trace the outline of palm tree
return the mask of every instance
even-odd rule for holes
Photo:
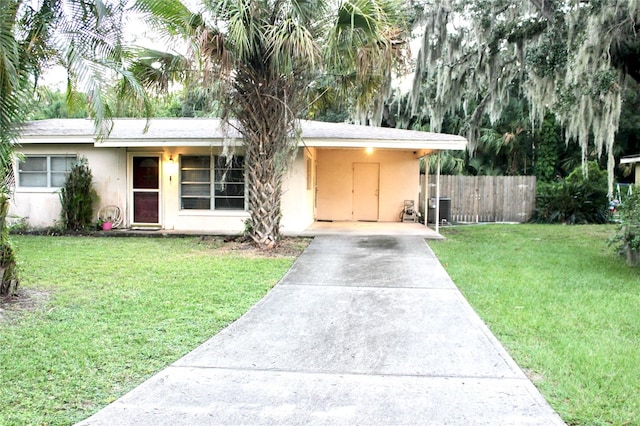
[[[18,0],[0,0],[0,261],[1,295],[11,294],[17,288],[12,250],[7,238],[5,215],[13,184],[13,167],[16,143],[28,109],[34,98],[33,94],[44,71],[52,64],[62,65],[67,69],[69,93],[74,86],[91,95],[89,105],[95,119],[97,129],[108,130],[110,113],[112,105],[103,96],[111,82],[119,78],[121,87],[141,98],[150,112],[150,104],[146,102],[143,90],[126,68],[126,50],[123,45],[122,22],[124,9],[122,4],[97,0],[44,0],[36,2],[26,2]]]
[[[298,120],[308,109],[312,84],[329,75],[333,85],[354,96],[354,105],[360,116],[366,118],[370,105],[379,102],[389,80],[392,68],[401,57],[402,45],[399,15],[403,4],[395,0],[348,0],[337,2],[326,0],[224,0],[206,3],[202,12],[193,13],[178,0],[138,0],[137,10],[144,13],[155,26],[168,34],[179,34],[188,42],[191,55],[191,69],[199,72],[200,84],[215,86],[222,105],[222,115],[226,124],[236,128],[242,135],[245,150],[251,237],[260,248],[274,247],[280,239],[282,177],[297,149],[299,132]],[[176,71],[166,63],[184,65],[187,61],[176,58],[169,61],[165,55],[164,60],[155,63],[156,74],[145,68],[151,81],[165,81],[161,76]]]

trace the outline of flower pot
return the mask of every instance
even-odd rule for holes
[[[102,223],[102,230],[107,231],[112,229],[112,222],[107,221]]]

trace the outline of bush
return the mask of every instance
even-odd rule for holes
[[[588,176],[584,175],[581,166],[576,168],[567,178],[556,182],[539,184],[537,189],[536,206],[532,221],[542,223],[563,223],[567,224],[600,223],[605,223],[609,220],[607,188],[607,176],[606,171],[600,169],[596,162],[587,162]]]
[[[631,266],[640,266],[640,188],[636,188],[632,195],[626,197],[623,203],[618,206],[619,218],[620,222],[617,228],[616,233],[609,241],[609,243],[615,245],[618,253],[626,258],[627,263]]]
[[[93,223],[94,212],[93,207],[97,200],[97,194],[93,186],[93,177],[86,158],[80,158],[72,167],[67,176],[63,187],[60,191],[60,197],[62,208],[62,221],[65,229],[75,231],[84,229]]]

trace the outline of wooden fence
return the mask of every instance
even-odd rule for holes
[[[465,222],[469,223],[488,222],[525,222],[531,218],[535,208],[536,176],[449,176],[442,175],[440,179],[440,198],[450,199],[450,222]],[[429,175],[428,182],[430,199],[436,197],[436,175]],[[441,200],[441,211],[444,203]],[[421,210],[423,202],[421,197]],[[439,214],[443,217],[443,211]]]

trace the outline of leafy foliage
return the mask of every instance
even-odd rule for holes
[[[110,127],[108,118],[113,112],[105,98],[105,88],[111,86],[114,80],[120,80],[120,88],[139,99],[149,116],[150,106],[143,89],[126,69],[127,55],[123,40],[125,2],[105,2],[101,0],[51,0],[37,1],[3,0],[0,4],[0,191],[2,203],[6,203],[10,197],[13,180],[13,168],[14,148],[20,133],[21,126],[27,118],[33,104],[34,94],[44,70],[52,64],[61,65],[67,70],[67,101],[72,101],[75,97],[74,87],[88,96],[86,103],[95,119],[96,130],[108,131]],[[3,254],[7,255],[11,252],[9,242],[0,236],[0,244]],[[5,229],[4,214],[0,219],[0,228]],[[4,269],[3,276],[14,269]],[[118,95],[126,92],[120,89]]]
[[[639,63],[640,41],[638,35],[640,16],[640,2],[625,0],[591,1],[582,2],[571,0],[544,1],[536,0],[425,0],[423,43],[418,61],[413,93],[413,112],[429,119],[433,130],[440,130],[446,115],[463,109],[465,118],[465,131],[473,152],[482,134],[483,122],[487,116],[491,123],[497,123],[514,95],[514,88],[529,101],[531,122],[541,123],[550,110],[564,127],[566,139],[576,139],[581,146],[583,162],[590,157],[592,143],[598,156],[607,152],[608,190],[612,194],[613,187],[615,134],[618,129],[625,87],[633,80],[640,81]]]
[[[546,223],[582,224],[587,223],[606,223],[608,219],[607,172],[600,169],[596,162],[588,162],[587,167],[588,173],[584,173],[582,167],[577,167],[568,177],[557,182],[545,183],[540,183],[537,188],[536,207],[532,220],[533,222]]]
[[[87,112],[88,96],[74,91],[68,94],[61,93],[59,90],[52,90],[46,87],[42,87],[37,90],[35,101],[27,117],[30,120],[36,120],[58,118],[82,118],[87,117],[88,111]]]
[[[640,266],[640,190],[636,189],[630,196],[625,198],[623,203],[618,208],[620,222],[617,228],[616,233],[609,241],[610,244],[615,245],[617,252],[626,258],[627,262],[630,266]]]
[[[97,200],[97,193],[93,187],[93,177],[86,158],[81,158],[73,165],[66,178],[64,186],[60,191],[60,198],[62,209],[61,213],[63,224],[65,229],[75,231],[84,229],[90,226],[93,222],[94,205]]]
[[[562,128],[551,113],[546,116],[540,128],[532,126],[529,118],[530,109],[527,101],[514,90],[510,101],[505,107],[499,120],[493,123],[486,117],[482,120],[479,136],[473,152],[452,152],[445,155],[454,159],[454,164],[443,156],[442,170],[444,174],[487,175],[508,175],[513,176],[535,174],[541,181],[551,181],[557,178],[566,176],[576,165],[581,163],[581,153],[576,143],[567,144],[562,136]],[[385,117],[385,125],[428,131],[432,128],[428,121],[412,115],[407,103],[408,95],[397,94],[392,103],[388,106]],[[459,134],[464,131],[465,114],[463,108],[445,114],[441,129],[445,133]],[[566,162],[568,169],[563,168]]]
[[[558,174],[559,158],[559,146],[561,142],[561,136],[553,115],[548,115],[544,120],[537,139],[536,161],[534,169],[538,182],[552,182]]]

